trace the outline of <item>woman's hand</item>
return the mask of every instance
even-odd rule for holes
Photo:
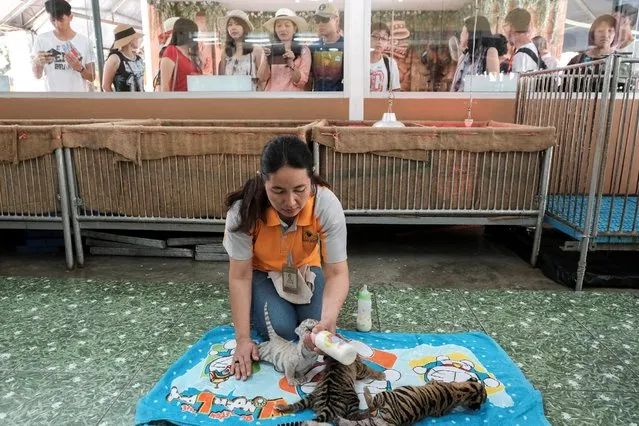
[[[257,346],[251,338],[241,338],[236,340],[237,345],[233,357],[233,363],[230,370],[232,375],[234,375],[237,380],[245,380],[252,374],[252,361],[259,361],[259,356]]]
[[[263,51],[265,56],[267,57],[270,56],[271,52],[271,49],[267,47],[263,47]]]
[[[294,68],[294,64],[295,54],[288,48],[287,48],[282,56],[286,61],[288,67],[290,68]]]
[[[336,330],[336,320],[320,320],[320,322],[313,328],[312,333],[314,336],[322,331],[328,331],[331,333],[335,334]],[[319,354],[324,354],[321,350],[316,347],[312,339],[313,338],[309,338],[307,342],[307,346],[315,352]]]

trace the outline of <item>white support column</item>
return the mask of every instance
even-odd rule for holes
[[[367,25],[370,26],[370,20],[371,0],[347,0],[345,3],[345,21],[344,25],[345,35],[345,61],[344,70],[346,79],[345,90],[345,94],[349,99],[349,120],[362,120],[364,117],[364,89],[365,85],[362,80],[368,81],[368,74],[369,76],[367,53],[365,50],[366,41],[365,32]]]
[[[153,91],[153,78],[154,78],[152,65],[154,58],[152,57],[151,38],[151,29],[149,11],[147,0],[140,0],[141,16],[144,37],[143,40],[144,51],[145,71],[145,90],[148,92]]]

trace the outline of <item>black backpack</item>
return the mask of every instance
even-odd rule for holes
[[[532,50],[528,48],[523,47],[516,50],[515,54],[520,52],[523,53],[527,54],[535,63],[537,63],[539,70],[544,70],[548,69],[548,68],[545,62],[535,54]]]
[[[391,85],[391,77],[392,79],[390,68],[390,58],[386,56],[383,56],[383,60],[387,73],[387,91],[390,91]]]

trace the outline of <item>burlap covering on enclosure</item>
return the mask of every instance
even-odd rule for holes
[[[265,144],[274,137],[281,135],[295,135],[307,142],[313,123],[308,122],[232,121],[163,121],[152,126],[128,125],[124,122],[110,125],[75,126],[63,130],[63,145],[73,149],[77,183],[80,198],[86,211],[146,217],[195,218],[222,218],[225,214],[224,199],[227,193],[237,189],[258,172],[260,155]]]
[[[371,122],[324,122],[313,129],[313,140],[320,143],[320,172],[333,186],[345,209],[360,210],[376,209],[389,210],[529,210],[537,208],[536,196],[538,191],[541,162],[540,152],[554,145],[554,129],[489,122],[475,123],[471,129],[464,128],[462,123],[428,122],[408,123],[409,128],[391,129],[370,128]]]
[[[312,137],[315,142],[343,153],[374,153],[378,155],[415,160],[425,160],[425,151],[438,150],[453,150],[471,152],[538,152],[555,145],[555,129],[551,127],[541,127],[527,126],[491,121],[475,122],[472,127],[466,128],[463,122],[447,122],[429,121],[406,123],[406,128],[372,128],[372,121],[358,122],[334,122],[323,120],[313,127]]]
[[[307,142],[313,123],[304,122],[238,121],[170,121],[167,126],[158,120],[148,120],[152,125],[137,124],[129,125],[125,122],[93,125],[65,127],[62,137],[64,147],[71,148],[106,149],[116,153],[125,161],[133,161],[139,164],[143,161],[179,156],[189,157],[208,154],[255,155],[261,153],[264,144],[273,137],[285,134],[292,134]],[[184,126],[180,124],[198,124],[194,126]],[[291,124],[286,126],[281,124]]]
[[[57,191],[58,179],[54,151],[61,147],[60,134],[60,125],[30,125],[36,121],[24,124],[0,125],[0,213],[11,214],[41,215],[58,212],[61,207],[57,198]]]

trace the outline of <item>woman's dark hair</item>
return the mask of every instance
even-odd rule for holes
[[[260,164],[260,174],[248,180],[241,190],[227,194],[226,205],[229,209],[236,202],[241,200],[240,213],[240,221],[235,232],[251,233],[259,219],[265,220],[265,214],[269,204],[264,183],[274,173],[284,166],[288,166],[295,169],[305,169],[311,181],[312,192],[316,193],[318,186],[329,187],[328,183],[313,172],[313,157],[306,143],[295,136],[289,135],[282,135],[274,138],[266,144],[262,152]]]
[[[598,26],[604,23],[615,30],[615,35],[613,40],[611,46],[615,46],[617,44],[619,35],[619,31],[617,31],[617,21],[613,16],[608,14],[604,14],[596,18],[592,24],[589,30],[588,37],[588,46],[595,46],[595,32]]]
[[[247,34],[251,31],[247,24],[243,20],[239,19],[229,18],[227,22],[227,27],[225,28],[226,34],[225,49],[224,49],[226,57],[231,57],[235,54],[236,48],[235,41],[228,33],[228,23],[232,20],[242,26],[243,30],[243,34],[242,38],[243,44],[243,49],[242,55],[246,55],[252,53],[254,49],[253,45],[245,42]]]
[[[188,19],[180,18],[174,23],[173,32],[169,44],[176,46],[189,45],[189,54],[191,61],[196,68],[201,72],[201,61],[199,57],[198,46],[197,42],[193,40],[198,33],[199,29],[196,23]]]
[[[464,20],[464,25],[469,33],[468,46],[468,52],[472,52],[474,50],[476,54],[482,47],[485,48],[495,47],[498,52],[503,50],[502,43],[498,37],[493,36],[489,22],[487,18],[481,15],[477,17],[476,26],[475,23],[475,17],[469,17]]]
[[[495,46],[498,52],[498,56],[502,56],[507,54],[508,52],[508,40],[505,35],[501,34],[496,34],[495,37],[497,40],[497,46]]]

